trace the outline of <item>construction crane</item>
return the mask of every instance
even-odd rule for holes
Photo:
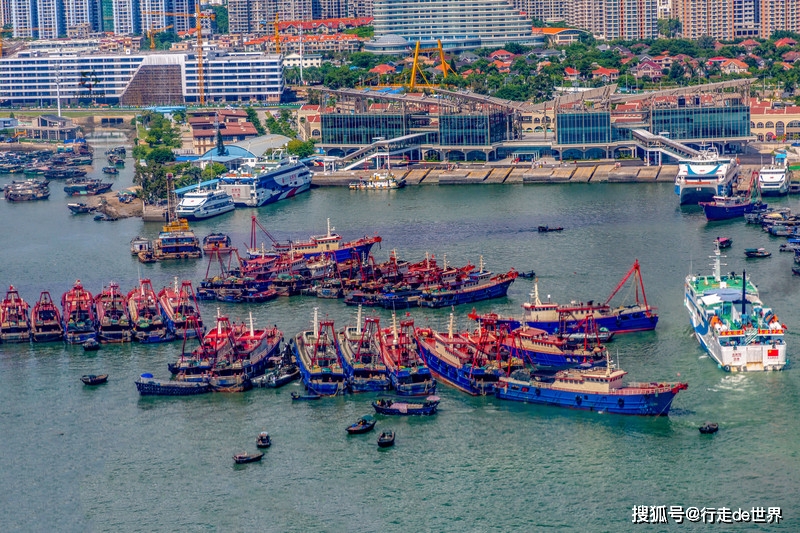
[[[280,44],[279,25],[279,16],[276,12],[274,26],[274,37],[276,50],[276,54],[281,54]]]
[[[155,34],[168,29],[173,28],[172,24],[160,28],[148,30],[148,34],[150,42],[150,50],[155,50],[155,43],[154,36]]]
[[[198,63],[197,67],[198,75],[198,99],[201,106],[205,105],[204,81],[203,62],[202,19],[206,19],[215,20],[215,13],[202,13],[200,10],[200,3],[196,3],[196,11],[194,14],[171,12],[151,11],[143,11],[142,14],[152,14],[188,18],[196,18],[197,48],[197,53]]]
[[[437,47],[433,48],[421,49],[419,40],[416,44],[414,52],[412,68],[410,79],[409,89],[413,91],[417,87],[433,87],[433,85],[429,84],[422,70],[419,66],[419,53],[433,53],[438,52],[441,65],[443,79],[447,77],[448,73],[456,74],[453,68],[447,63],[442,46],[441,41],[437,39]],[[418,73],[425,83],[422,85],[416,83]]]

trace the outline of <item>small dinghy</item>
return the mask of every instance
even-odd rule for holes
[[[267,432],[261,432],[257,437],[256,444],[258,448],[269,448],[271,445],[271,438]]]
[[[700,433],[705,434],[712,434],[717,432],[719,428],[717,423],[710,422],[706,422],[705,424],[699,427]]]
[[[85,375],[81,377],[81,381],[86,385],[97,385],[101,384],[106,383],[108,378],[108,374],[104,374],[100,375]]]
[[[395,442],[395,434],[393,430],[387,430],[382,432],[379,437],[377,441],[379,447],[383,448],[393,446]]]
[[[293,401],[315,400],[319,400],[322,396],[313,392],[309,392],[304,394],[300,394],[296,392],[292,392],[291,395]]]
[[[346,430],[348,434],[361,434],[366,433],[374,429],[376,422],[372,416],[367,415],[362,417],[355,423],[349,426]]]
[[[82,344],[84,351],[96,351],[100,349],[100,344],[96,339],[92,338],[91,338],[87,340]]]
[[[264,455],[263,451],[262,453],[250,454],[246,453],[242,453],[234,455],[233,458],[236,464],[242,464],[260,461]]]

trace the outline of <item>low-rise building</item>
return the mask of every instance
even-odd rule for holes
[[[800,106],[786,106],[770,102],[756,102],[751,105],[750,125],[752,134],[760,141],[789,140],[800,140]]]
[[[78,139],[79,128],[73,124],[71,119],[54,115],[42,115],[37,117],[27,124],[20,123],[16,129],[16,135],[31,139],[53,141],[65,141]]]

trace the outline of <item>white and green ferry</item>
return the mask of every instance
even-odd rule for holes
[[[781,324],[772,309],[763,305],[759,297],[757,287],[747,279],[744,270],[740,276],[733,272],[728,275],[721,274],[721,255],[718,246],[713,257],[713,276],[687,276],[685,283],[685,302],[698,341],[724,371],[756,371],[781,370],[786,364],[785,326]]]

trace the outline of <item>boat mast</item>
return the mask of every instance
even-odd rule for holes
[[[252,315],[252,311],[250,311],[249,314],[249,331],[251,338],[254,337],[254,324]]]
[[[361,321],[362,323],[362,305],[358,305],[357,313],[357,317],[356,334],[360,336],[362,332]]]
[[[454,327],[454,314],[455,313],[451,312],[450,315],[448,327],[448,339],[451,340],[453,339]]]
[[[396,316],[396,311],[392,310],[392,328],[393,340],[393,344],[396,345],[398,344],[398,334]]]

